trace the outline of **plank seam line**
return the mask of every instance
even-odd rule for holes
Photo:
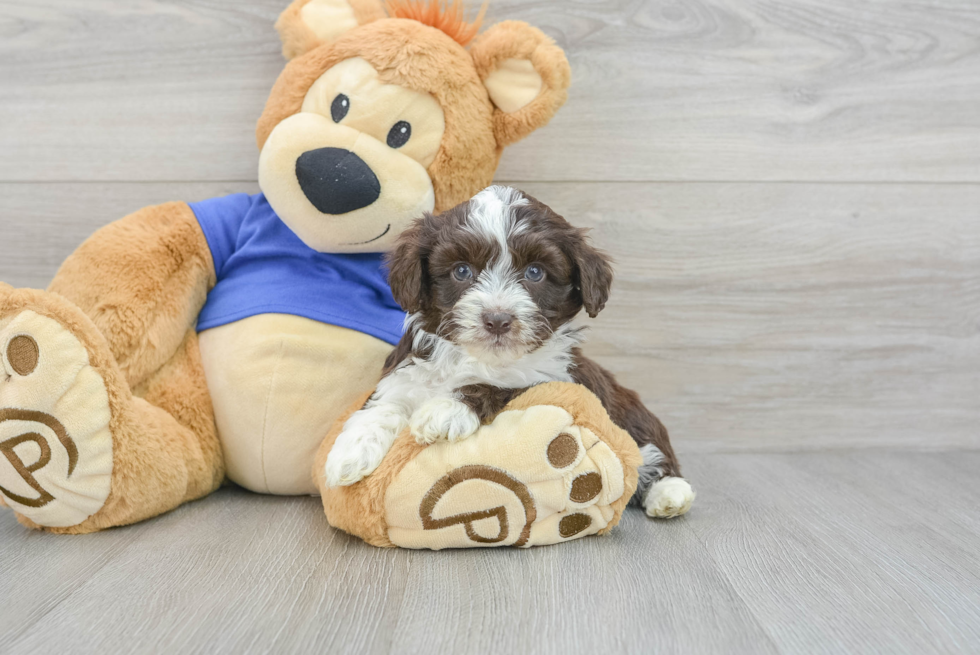
[[[60,599],[42,613],[33,621],[22,627],[9,642],[11,647],[15,646],[31,628],[37,625],[55,610],[74,596],[84,587],[94,579],[98,574],[123,553],[138,543],[149,522],[143,522],[134,539],[117,549],[107,551],[110,555],[104,562],[88,576],[77,584]],[[78,536],[73,534],[72,539]]]
[[[702,180],[666,179],[634,180],[579,180],[575,179],[557,180],[526,180],[500,179],[493,182],[497,184],[564,184],[587,185],[616,184],[629,185],[766,185],[863,186],[980,186],[980,180],[944,180],[940,181],[918,180],[771,180],[764,179],[747,180],[706,179]],[[149,180],[117,180],[113,179],[93,180],[72,180],[68,179],[36,180],[2,179],[0,185],[118,184],[257,184],[257,179],[171,179]]]
[[[966,453],[980,453],[980,447],[967,446],[961,447],[950,447],[931,449],[912,446],[905,447],[889,445],[873,446],[863,447],[847,447],[843,446],[823,448],[778,448],[756,449],[752,448],[734,449],[717,449],[693,450],[676,449],[680,455],[687,457],[694,457],[704,455],[766,455],[809,454],[874,453],[892,452],[903,454],[915,454],[924,455]]]
[[[702,546],[703,554],[709,558],[714,566],[715,570],[724,580],[728,587],[737,597],[745,610],[752,619],[767,641],[772,646],[774,653],[781,653],[783,652],[779,647],[770,631],[762,622],[756,612],[739,590],[731,577],[718,560],[712,553],[708,547],[707,543],[703,541],[691,526],[685,523],[683,526],[693,537]]]

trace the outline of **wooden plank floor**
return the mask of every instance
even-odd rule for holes
[[[505,152],[497,178],[529,191],[593,233],[618,262],[613,298],[592,326],[588,351],[635,388],[666,423],[699,496],[691,515],[657,523],[630,509],[614,534],[531,551],[408,552],[375,550],[326,526],[317,499],[262,497],[231,488],[147,523],[82,538],[28,532],[0,509],[0,653],[79,652],[653,653],[980,653],[980,136],[980,4],[971,0],[493,0],[488,20],[523,19],[541,27],[566,49],[575,75],[568,104],[548,127]],[[282,63],[272,22],[289,0],[0,0],[0,281],[43,288],[63,259],[94,229],[146,204],[257,190],[254,125]]]
[[[151,522],[81,538],[24,532],[9,513],[0,515],[0,580],[0,639],[5,653],[76,652],[129,652],[588,653],[901,653],[976,652],[980,642],[980,521],[976,480],[980,453],[828,452],[699,454],[688,458],[687,471],[699,490],[697,510],[676,521],[656,522],[631,509],[612,535],[530,550],[475,550],[436,553],[376,549],[323,526],[318,499],[278,499],[229,488]]]

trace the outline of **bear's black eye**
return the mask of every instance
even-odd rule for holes
[[[396,149],[401,147],[407,143],[411,136],[411,125],[405,121],[399,121],[390,130],[387,137],[387,144],[392,148]]]
[[[457,281],[463,282],[473,278],[473,273],[472,269],[467,263],[457,263],[454,267],[452,272],[453,276]]]
[[[331,114],[335,123],[339,123],[347,114],[350,108],[350,100],[345,94],[338,94],[333,101],[331,107]]]
[[[544,270],[538,265],[530,265],[525,272],[525,279],[531,282],[539,282],[543,280],[545,276]]]

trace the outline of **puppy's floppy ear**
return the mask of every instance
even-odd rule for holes
[[[577,230],[578,238],[574,244],[572,253],[577,269],[576,282],[581,292],[583,306],[589,316],[593,318],[603,309],[610,295],[613,273],[610,261],[607,255],[592,246],[587,237],[587,229]]]
[[[548,123],[567,98],[567,92],[571,79],[570,67],[563,51],[548,37],[538,29],[519,21],[505,21],[488,29],[475,40],[470,50],[477,71],[495,107],[493,115],[495,137],[499,146],[508,146]]]
[[[275,25],[280,35],[283,46],[283,54],[289,60],[326,43],[331,43],[346,31],[374,20],[386,17],[381,0],[294,0],[280,16]]]
[[[425,217],[417,219],[411,226],[400,234],[393,249],[386,255],[385,260],[388,270],[389,283],[394,299],[409,315],[422,310],[425,302],[425,251],[423,245],[423,235],[426,230],[426,223],[433,218],[428,213]]]

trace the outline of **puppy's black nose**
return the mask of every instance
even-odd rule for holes
[[[495,335],[502,335],[506,333],[510,330],[513,320],[512,315],[501,312],[484,314],[483,319],[486,330]]]
[[[296,176],[303,193],[320,213],[335,215],[342,214],[368,206],[379,198],[381,190],[379,180],[368,165],[358,156],[349,150],[329,147],[304,152],[296,161]]]

